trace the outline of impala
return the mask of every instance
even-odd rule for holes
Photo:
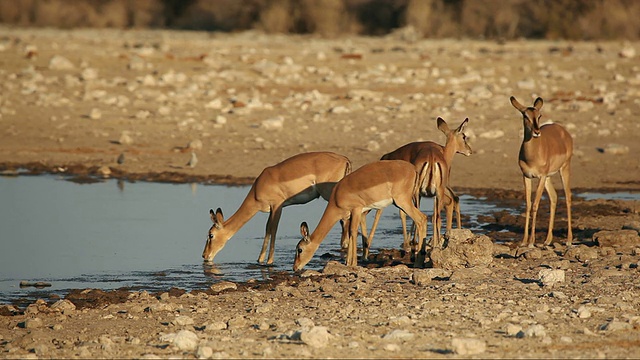
[[[522,242],[523,246],[533,247],[535,242],[536,216],[543,190],[546,189],[550,204],[550,217],[547,235],[544,245],[549,245],[553,238],[553,229],[557,200],[557,194],[550,177],[559,171],[565,193],[568,221],[567,247],[571,245],[572,237],[570,174],[570,165],[573,148],[573,140],[567,130],[560,125],[552,123],[540,124],[541,115],[540,110],[543,105],[543,100],[539,97],[535,100],[532,107],[527,107],[518,102],[515,97],[511,96],[510,102],[523,116],[524,135],[519,154],[519,165],[523,175],[526,205],[524,236]],[[533,178],[539,178],[533,205],[531,203],[531,191]]]
[[[332,227],[340,220],[348,224],[348,247],[346,263],[349,267],[357,265],[357,244],[358,226],[363,213],[373,209],[381,209],[393,203],[397,207],[408,214],[417,225],[417,238],[424,238],[426,234],[426,225],[427,217],[414,205],[419,191],[418,175],[413,165],[407,162],[398,160],[386,160],[375,162],[365,165],[346,176],[336,185],[332,193],[327,206],[314,232],[309,235],[309,230],[305,221],[301,225],[302,238],[297,245],[293,270],[298,271],[308,263]]]
[[[225,220],[221,208],[215,212],[211,209],[210,214],[213,224],[209,230],[205,247],[202,256],[206,261],[211,261],[231,237],[259,211],[269,213],[263,245],[258,260],[259,264],[264,261],[267,245],[270,244],[267,264],[273,264],[274,250],[277,229],[283,207],[299,204],[305,204],[319,197],[329,201],[332,190],[336,183],[351,171],[351,164],[348,158],[331,152],[310,152],[293,156],[275,165],[265,168],[254,182],[248,194],[239,208],[231,217]]]

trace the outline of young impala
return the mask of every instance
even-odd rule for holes
[[[452,131],[440,116],[437,120],[438,129],[444,133],[446,137],[445,147],[431,141],[409,143],[393,151],[382,156],[381,160],[403,160],[414,164],[417,172],[427,164],[432,164],[430,176],[423,178],[418,199],[417,207],[420,208],[420,197],[434,197],[434,216],[432,220],[434,228],[434,244],[439,243],[440,215],[436,216],[436,210],[440,211],[443,205],[446,207],[447,221],[446,231],[451,230],[454,209],[457,216],[457,227],[461,228],[460,217],[459,198],[449,186],[449,178],[454,154],[459,153],[469,157],[472,152],[464,133],[468,118],[463,121],[458,128]],[[403,246],[406,250],[409,246],[406,230],[406,217],[400,212],[404,237]],[[373,237],[373,231],[382,210],[377,212],[369,239]],[[440,185],[444,186],[443,197],[437,198],[437,189]]]
[[[216,212],[209,210],[213,224],[209,230],[205,248],[201,256],[207,261],[211,261],[233,235],[258,212],[269,212],[263,244],[258,260],[259,264],[264,261],[267,245],[270,241],[269,255],[266,264],[273,264],[276,233],[283,208],[290,205],[305,204],[319,197],[328,200],[335,184],[351,171],[351,164],[348,158],[331,152],[312,152],[295,155],[271,167],[266,167],[254,182],[248,194],[238,210],[229,218],[225,220],[219,207]]]
[[[417,225],[417,238],[425,238],[427,217],[414,205],[419,191],[418,175],[413,165],[407,162],[398,160],[386,160],[375,162],[365,165],[346,176],[336,185],[332,193],[327,206],[314,232],[309,235],[309,230],[305,221],[301,225],[301,233],[303,237],[297,245],[293,270],[298,271],[308,263],[332,227],[341,219],[348,224],[348,247],[346,265],[351,266],[357,265],[357,244],[358,226],[363,213],[373,209],[381,209],[392,204],[408,214]]]
[[[567,130],[560,125],[552,123],[540,124],[541,115],[540,110],[543,105],[543,100],[539,97],[535,100],[532,107],[527,107],[518,102],[515,97],[510,96],[511,103],[523,116],[524,135],[519,154],[519,165],[523,174],[526,205],[524,236],[522,242],[523,246],[533,247],[535,242],[536,216],[543,190],[546,189],[550,203],[550,217],[547,236],[544,245],[548,245],[552,242],[554,221],[557,201],[557,195],[550,177],[559,171],[565,193],[568,221],[567,246],[571,245],[572,239],[570,174],[570,165],[573,148],[573,140]],[[531,196],[532,178],[539,178],[533,205],[531,203]]]

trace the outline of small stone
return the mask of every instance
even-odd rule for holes
[[[522,333],[522,326],[516,324],[512,324],[510,323],[508,324],[507,325],[505,331],[508,336],[512,336],[515,337],[520,333]]]
[[[386,351],[397,352],[401,350],[401,346],[395,343],[386,343],[388,344],[384,344],[383,349]]]
[[[221,115],[217,115],[214,121],[216,124],[223,125],[227,123],[227,118]]]
[[[34,329],[39,328],[43,326],[43,320],[37,317],[35,318],[30,318],[25,320],[23,324],[24,325],[23,327],[27,329]]]
[[[194,320],[190,317],[186,316],[178,316],[170,322],[173,323],[171,324],[178,326],[183,326],[192,325],[194,324]]]
[[[621,49],[619,53],[619,57],[624,58],[632,58],[636,56],[636,52],[634,48],[630,46],[627,46],[622,49]]]
[[[210,286],[210,288],[214,293],[218,293],[228,289],[235,290],[237,289],[237,285],[235,283],[228,281],[221,281],[219,282],[214,284]]]
[[[393,340],[408,341],[414,338],[414,334],[406,330],[399,329],[395,329],[381,337],[385,340]]]
[[[70,301],[66,299],[65,299],[55,302],[52,306],[51,304],[51,309],[54,310],[62,312],[71,311],[76,310],[76,306]]]
[[[112,172],[111,171],[110,167],[106,166],[102,166],[97,169],[97,173],[103,177],[104,178],[106,178],[110,176]]]
[[[376,141],[372,140],[367,143],[366,149],[371,152],[375,152],[379,150],[380,148],[380,144]]]
[[[600,326],[599,329],[603,331],[612,331],[629,330],[633,328],[633,326],[629,323],[616,320],[613,320],[609,322]]]
[[[311,329],[312,328],[316,325],[314,323],[311,319],[304,317],[303,317],[295,320],[296,323],[303,328]]]
[[[329,110],[330,113],[337,114],[344,114],[352,112],[347,107],[343,106],[342,106],[335,106]]]
[[[240,316],[236,316],[228,320],[227,324],[227,328],[230,329],[238,329],[246,327],[247,321],[244,317]]]
[[[565,271],[560,269],[543,269],[539,271],[538,276],[540,283],[544,286],[553,286],[557,283],[565,282]]]
[[[102,116],[101,110],[97,108],[93,108],[90,112],[89,117],[93,120],[99,120]]]
[[[119,144],[122,145],[131,145],[133,142],[133,140],[128,131],[123,131],[118,141]]]
[[[49,64],[49,69],[54,70],[72,70],[76,67],[74,65],[71,61],[64,57],[59,55],[55,55],[50,59]]]
[[[187,148],[190,149],[196,150],[200,150],[203,148],[203,144],[202,140],[198,139],[194,139],[187,144]]]
[[[270,130],[279,130],[283,129],[284,125],[284,118],[281,116],[277,116],[279,117],[269,119],[262,121],[261,126],[263,129]]]
[[[628,154],[630,150],[628,146],[619,144],[612,144],[614,143],[606,145],[606,147],[601,150],[604,154],[621,155]]]
[[[527,337],[545,337],[546,335],[546,330],[543,325],[537,324],[536,324],[529,327],[525,330],[524,331],[524,335]]]
[[[207,359],[211,358],[213,354],[213,350],[211,347],[207,346],[199,346],[197,349],[196,353],[196,357],[199,359]]]
[[[330,342],[332,335],[328,331],[326,327],[320,326],[315,326],[307,331],[300,331],[300,340],[311,347],[318,348],[326,346]]]
[[[182,330],[177,333],[173,339],[173,343],[178,349],[183,350],[189,351],[194,350],[197,348],[199,340],[197,334],[191,331],[187,330]]]
[[[222,321],[217,321],[206,325],[205,329],[209,331],[214,331],[223,330],[227,329],[227,323],[226,323]]]
[[[580,306],[577,310],[577,314],[579,318],[583,319],[590,318],[592,314],[591,315],[591,311],[588,308],[584,306]]]
[[[91,68],[87,68],[83,70],[81,74],[82,79],[86,81],[90,80],[94,80],[98,78],[98,73],[96,69]]]
[[[454,338],[451,343],[453,352],[459,355],[465,356],[470,355],[475,355],[484,353],[486,350],[486,342],[480,339],[472,338]]]

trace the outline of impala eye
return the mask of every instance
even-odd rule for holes
[[[211,241],[213,239],[214,235],[211,233],[210,232],[208,237]]]
[[[298,248],[297,250],[298,254],[300,254],[304,251],[303,250],[302,248]]]

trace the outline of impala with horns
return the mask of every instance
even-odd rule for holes
[[[348,225],[348,246],[346,264],[350,266],[357,266],[357,244],[358,226],[363,213],[373,209],[381,209],[392,204],[408,214],[413,219],[417,226],[417,237],[422,238],[426,237],[426,225],[427,217],[414,205],[419,191],[418,175],[413,165],[407,162],[398,160],[385,160],[367,164],[348,175],[337,184],[332,193],[327,206],[314,232],[310,234],[306,222],[302,222],[300,230],[303,237],[297,244],[293,270],[297,271],[301,269],[309,262],[328,233],[335,224],[341,220]]]
[[[565,195],[568,221],[567,246],[571,245],[572,237],[570,174],[570,166],[573,149],[573,139],[567,130],[559,124],[549,123],[541,125],[540,121],[542,116],[540,111],[543,105],[543,99],[539,97],[535,100],[532,107],[526,107],[519,102],[511,95],[510,102],[523,116],[524,135],[519,154],[519,165],[523,175],[526,204],[525,223],[522,245],[533,247],[535,242],[536,217],[543,190],[546,189],[550,203],[550,216],[548,230],[544,245],[551,244],[553,237],[553,230],[557,200],[557,194],[550,177],[559,171]],[[531,200],[532,178],[539,178],[534,200],[532,205]]]
[[[333,188],[338,181],[351,172],[351,163],[347,157],[330,152],[309,152],[293,156],[275,165],[265,168],[256,179],[240,207],[232,216],[225,220],[221,208],[216,211],[210,210],[210,214],[213,224],[209,230],[204,250],[201,256],[207,261],[212,261],[217,254],[234,234],[258,212],[269,212],[262,249],[258,258],[259,264],[264,261],[268,242],[270,246],[267,264],[273,264],[276,233],[283,208],[290,205],[305,204],[319,197],[329,200]]]

